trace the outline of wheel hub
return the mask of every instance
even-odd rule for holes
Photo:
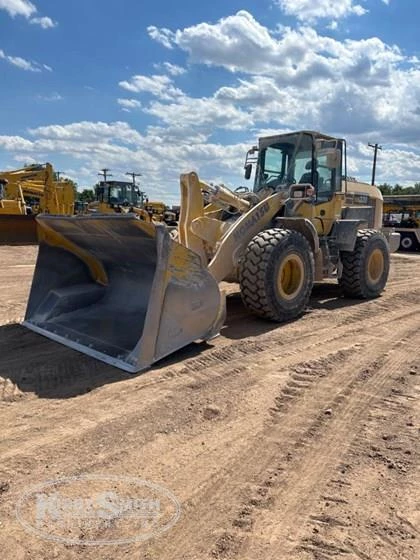
[[[406,249],[410,249],[412,247],[413,243],[411,238],[407,236],[406,236],[402,238],[401,242],[401,246]]]
[[[375,249],[371,254],[369,258],[367,270],[369,279],[371,283],[376,283],[381,277],[383,273],[384,269],[384,257],[382,251],[379,249]]]
[[[290,254],[285,257],[279,268],[277,280],[277,287],[281,297],[287,300],[290,300],[297,296],[301,289],[304,281],[304,265],[300,256],[296,254]]]

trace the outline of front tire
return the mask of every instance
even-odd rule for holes
[[[279,228],[274,228],[262,232],[255,236],[248,245],[243,258],[240,269],[240,282],[242,299],[246,308],[256,315],[278,322],[282,322],[294,319],[303,313],[310,297],[314,279],[314,260],[312,250],[306,238],[298,232]]]
[[[356,244],[353,252],[341,252],[341,259],[343,268],[341,277],[339,281],[345,295],[349,297],[363,299],[370,299],[378,297],[382,292],[385,287],[389,273],[390,262],[389,249],[385,237],[379,232],[375,230],[359,230],[357,234]]]

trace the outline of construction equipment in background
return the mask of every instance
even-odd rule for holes
[[[86,213],[109,214],[134,213],[140,219],[147,222],[151,221],[149,214],[143,207],[143,194],[133,182],[121,181],[101,181],[95,188],[95,200],[89,203],[84,211]]]
[[[162,202],[144,200],[144,194],[133,182],[109,180],[100,182],[95,189],[95,200],[88,205],[85,212],[89,213],[93,212],[102,214],[127,213],[131,212],[136,214],[142,220],[148,222],[164,222],[168,225],[174,226],[177,225],[177,215]]]
[[[401,235],[399,251],[413,251],[420,250],[420,195],[384,195],[384,229],[392,228]]]
[[[176,211],[168,207],[164,202],[158,201],[146,201],[144,207],[153,221],[156,222],[163,222],[170,226],[176,226],[178,222],[179,214],[177,215]]]
[[[181,174],[181,208],[178,228],[175,232],[162,223],[147,223],[130,214],[97,215],[69,217],[38,216],[41,235],[39,252],[24,324],[32,330],[103,361],[130,372],[137,372],[195,340],[208,340],[219,333],[225,319],[225,297],[219,286],[220,281],[238,282],[246,309],[264,318],[278,322],[290,321],[304,313],[314,283],[327,278],[336,278],[346,296],[364,299],[379,297],[386,284],[389,268],[389,252],[398,246],[399,234],[390,233],[388,242],[382,232],[382,196],[378,188],[346,179],[346,141],[315,132],[301,132],[261,138],[258,146],[248,152],[245,168],[246,179],[256,167],[253,192],[243,187],[234,192],[222,185],[213,186],[201,181],[195,173]]]
[[[3,184],[0,200],[0,244],[6,244],[13,243],[17,244],[37,242],[37,227],[35,219],[35,215],[39,213],[66,215],[70,216],[74,214],[75,195],[73,183],[64,180],[56,181],[54,171],[50,163],[43,165],[33,165],[25,168],[9,171],[0,172],[0,180]]]

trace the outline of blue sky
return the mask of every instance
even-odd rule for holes
[[[1,74],[0,169],[20,167],[23,163],[50,161],[84,186],[92,186],[101,167],[110,167],[115,178],[122,178],[126,171],[142,172],[142,186],[152,197],[174,202],[178,199],[178,174],[195,168],[205,180],[222,181],[231,186],[243,185],[242,170],[245,151],[263,133],[311,128],[346,137],[349,141],[349,171],[363,180],[369,178],[372,157],[366,143],[379,141],[384,147],[378,163],[378,180],[408,184],[420,180],[420,42],[418,36],[420,5],[416,0],[239,0],[203,2],[188,0],[146,2],[142,0],[73,0],[69,2],[46,0],[0,0],[0,70]]]

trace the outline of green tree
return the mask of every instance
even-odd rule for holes
[[[95,194],[93,189],[86,189],[86,188],[77,193],[77,200],[81,202],[87,202],[87,203],[91,202],[95,200]]]
[[[379,189],[383,195],[388,195],[392,194],[393,186],[387,183],[385,183],[378,186]]]
[[[405,187],[399,184],[396,184],[393,186],[387,183],[378,186],[383,195],[403,195],[420,194],[420,183],[416,183],[412,186]]]

